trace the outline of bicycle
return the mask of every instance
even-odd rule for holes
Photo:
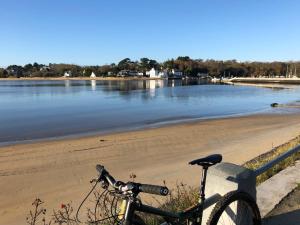
[[[99,173],[96,183],[101,183],[102,187],[106,192],[114,196],[112,202],[116,202],[115,197],[119,198],[122,202],[120,206],[114,203],[111,204],[111,211],[109,219],[113,218],[113,220],[106,224],[135,225],[146,225],[142,218],[138,216],[137,212],[156,215],[162,217],[165,222],[161,223],[161,225],[201,225],[202,221],[205,199],[205,187],[208,168],[222,161],[222,155],[215,154],[209,156],[191,161],[189,164],[202,166],[202,174],[199,193],[200,199],[199,203],[182,212],[178,212],[176,213],[162,210],[162,209],[143,204],[141,200],[138,197],[139,193],[143,192],[145,193],[165,196],[169,194],[169,190],[166,186],[161,186],[129,182],[125,183],[121,181],[116,181],[102,165],[97,165],[96,168]],[[219,198],[210,215],[207,221],[207,225],[237,224],[240,225],[261,225],[261,219],[258,207],[255,201],[250,195],[245,192],[237,191],[232,191]],[[103,224],[104,219],[94,221],[93,224]],[[232,212],[232,208],[236,209],[236,213]],[[107,190],[111,187],[111,191]]]

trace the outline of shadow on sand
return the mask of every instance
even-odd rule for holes
[[[300,225],[300,209],[298,209],[293,211],[277,215],[271,216],[266,216],[262,221],[264,222],[261,224],[266,225]]]

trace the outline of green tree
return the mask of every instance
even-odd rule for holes
[[[141,58],[140,61],[141,70],[144,71],[151,69],[149,68],[150,66],[149,65],[149,61],[151,61],[147,58]]]
[[[7,78],[8,76],[8,72],[2,68],[0,68],[0,78]]]
[[[90,77],[93,71],[92,68],[88,67],[87,66],[84,70],[83,75],[86,77]]]
[[[126,70],[130,69],[130,64],[132,63],[130,59],[131,58],[126,58],[122,60],[118,63],[118,64],[119,69],[122,70]]]
[[[150,59],[148,65],[149,63],[149,68],[156,68],[156,70],[159,66],[159,64],[156,60]]]

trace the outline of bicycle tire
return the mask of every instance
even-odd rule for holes
[[[251,225],[250,221],[252,221],[252,225],[261,225],[261,218],[260,214],[259,209],[255,201],[248,193],[239,191],[232,191],[223,196],[216,204],[210,215],[210,216],[207,222],[207,225],[211,225],[234,224],[238,225],[241,224],[247,224]],[[228,216],[228,211],[231,204],[236,202],[236,208],[239,208],[240,212],[243,208],[245,205],[251,212],[250,217],[246,216],[249,214],[246,214],[245,216],[241,213],[237,213],[240,215],[235,215]],[[229,222],[234,220],[231,218],[235,216],[236,221],[237,220],[241,218],[243,221],[245,217],[246,219],[246,223],[239,222],[235,221],[235,223],[230,223]],[[222,221],[224,222],[224,217],[225,215],[225,219],[228,223],[222,223]],[[224,211],[226,210],[227,212]],[[224,215],[222,214],[225,213]],[[239,216],[242,215],[244,216]]]

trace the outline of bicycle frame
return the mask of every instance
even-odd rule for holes
[[[176,213],[166,211],[147,205],[143,204],[136,198],[140,192],[145,192],[145,193],[162,195],[164,196],[168,194],[168,189],[165,187],[135,183],[131,183],[131,186],[127,186],[129,183],[126,184],[122,182],[118,181],[118,182],[105,170],[104,166],[98,164],[96,167],[100,175],[99,176],[98,181],[104,180],[107,188],[109,184],[117,190],[121,191],[121,194],[127,194],[128,199],[124,199],[119,212],[118,218],[124,221],[123,224],[126,225],[131,225],[136,222],[132,220],[135,216],[135,212],[141,212],[156,215],[161,217],[169,224],[175,225],[187,221],[189,225],[201,225],[202,222],[203,210],[211,204],[204,204],[207,202],[205,198],[205,191],[207,171],[209,167],[217,163],[221,162],[223,156],[219,155],[212,155],[205,158],[198,159],[190,162],[191,165],[197,165],[202,166],[202,173],[199,193],[200,199],[198,204],[184,211]],[[219,195],[217,194],[210,197],[210,199],[213,199],[217,196],[219,200]],[[213,205],[216,201],[212,203]]]
[[[221,195],[217,194],[216,194],[205,200],[205,202],[201,202],[198,204],[182,212],[175,213],[166,211],[147,205],[145,205],[139,202],[132,200],[127,200],[126,210],[125,211],[123,224],[126,225],[132,225],[132,219],[134,216],[135,212],[141,212],[159,216],[163,218],[165,222],[169,223],[173,225],[180,224],[185,221],[189,221],[189,225],[201,225],[202,220],[203,210],[207,208],[217,202],[221,197]]]

